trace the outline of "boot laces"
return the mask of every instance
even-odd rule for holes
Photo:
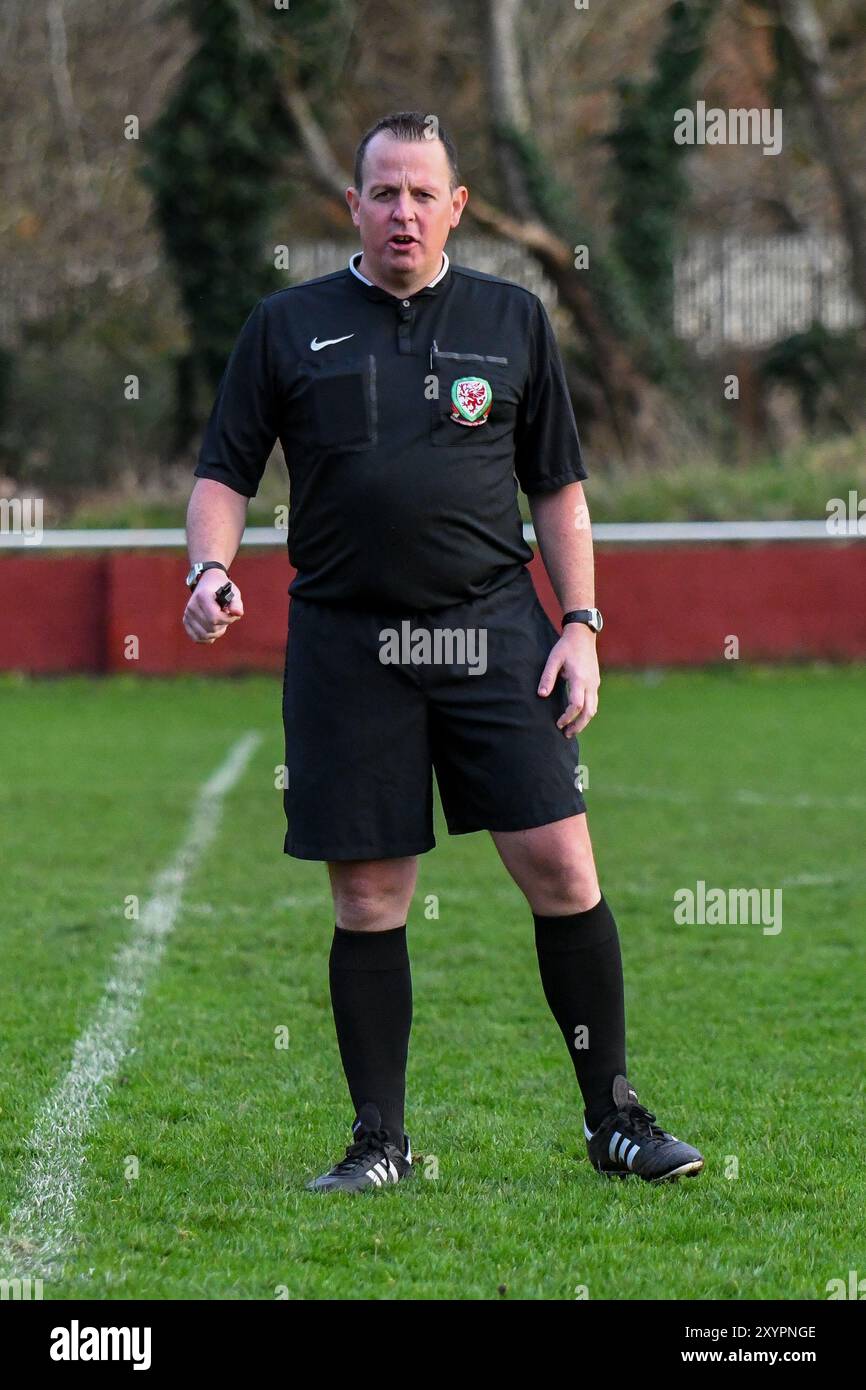
[[[632,1102],[618,1113],[626,1117],[628,1123],[637,1133],[644,1134],[648,1137],[658,1139],[664,1137],[664,1131],[655,1122],[657,1117],[643,1106],[636,1102]]]
[[[335,1174],[350,1174],[366,1164],[374,1153],[380,1158],[387,1157],[385,1146],[390,1144],[388,1133],[384,1128],[365,1131],[361,1139],[346,1148],[346,1157],[331,1170]]]

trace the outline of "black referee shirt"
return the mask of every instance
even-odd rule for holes
[[[289,592],[309,600],[397,611],[433,610],[484,595],[509,581],[533,555],[522,534],[515,477],[527,494],[551,491],[587,476],[557,344],[546,312],[536,295],[506,280],[450,263],[446,254],[438,277],[411,297],[402,300],[365,279],[357,270],[358,252],[347,269],[269,294],[252,309],[228,360],[202,443],[195,475],[216,480],[245,496],[254,497],[276,438],[280,438],[290,478],[289,559],[298,571]]]

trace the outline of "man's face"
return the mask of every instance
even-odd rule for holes
[[[365,151],[362,192],[350,187],[347,196],[354,223],[359,229],[363,252],[360,270],[376,283],[389,284],[410,293],[433,280],[442,265],[442,252],[451,228],[458,225],[469,191],[462,185],[452,191],[449,186],[449,168],[445,148],[440,140],[400,141],[384,130],[372,138]]]

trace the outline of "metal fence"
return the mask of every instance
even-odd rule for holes
[[[675,255],[673,325],[676,336],[692,342],[699,353],[706,356],[724,346],[761,347],[818,322],[833,331],[861,323],[864,315],[850,287],[847,246],[840,236],[820,233],[759,236],[724,233],[689,237]],[[14,266],[0,267],[0,345],[16,346],[22,323],[38,321],[55,310],[65,288],[81,288],[103,276],[109,292],[157,276],[160,260],[154,255],[133,267],[67,265],[62,284],[26,280]],[[522,248],[491,237],[459,232],[449,239],[448,252],[451,260],[519,283],[538,295],[552,317],[557,311],[557,292],[536,261]],[[314,278],[344,267],[358,242],[344,238],[299,240],[289,245],[287,283]]]
[[[691,237],[675,261],[674,329],[677,336],[693,342],[695,349],[706,356],[724,345],[759,348],[818,323],[833,331],[861,324],[864,315],[850,287],[848,253],[843,239],[834,235],[783,234],[768,236],[721,234]]]

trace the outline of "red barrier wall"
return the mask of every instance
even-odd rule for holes
[[[108,553],[76,553],[68,555],[27,553],[0,556],[0,668],[36,673],[72,671],[96,671],[105,669],[107,568]]]
[[[712,663],[723,657],[725,639],[730,633],[739,637],[739,657],[744,660],[823,659],[849,660],[866,658],[866,545],[855,543],[795,543],[642,547],[596,550],[596,595],[607,625],[598,642],[606,665],[638,666]],[[545,571],[536,557],[534,577],[539,594],[554,622],[560,613]]]
[[[831,544],[794,543],[614,548],[597,550],[597,601],[607,625],[598,645],[606,667],[713,663],[723,658],[726,637],[737,635],[741,660],[866,659],[866,546],[842,541]],[[183,629],[185,558],[180,551],[32,552],[0,555],[0,668],[37,673],[136,671],[149,673],[283,671],[289,586],[294,573],[283,549],[242,551],[232,568],[244,598],[246,616],[215,644],[203,646],[190,642]],[[555,625],[561,613],[539,558],[529,567],[539,595]],[[138,660],[126,658],[126,638],[138,637]]]

